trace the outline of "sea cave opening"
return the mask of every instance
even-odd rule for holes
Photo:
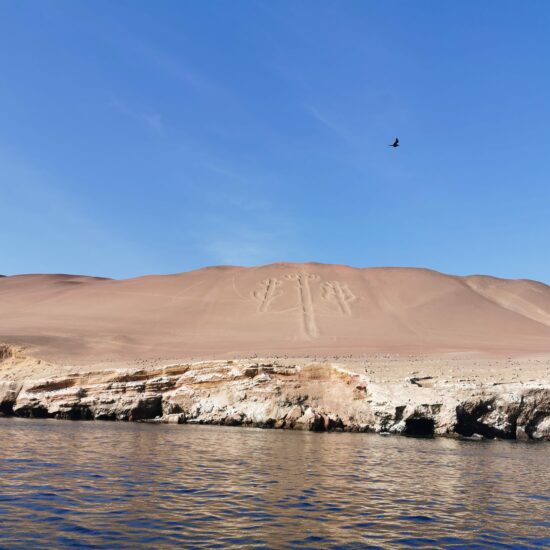
[[[432,418],[418,417],[414,417],[412,418],[408,418],[405,422],[405,429],[404,434],[410,436],[426,437],[430,437],[434,435],[435,423]]]

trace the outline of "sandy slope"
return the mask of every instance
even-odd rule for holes
[[[318,264],[274,264],[255,268],[215,267],[170,276],[149,276],[126,280],[114,280],[68,275],[25,275],[0,278],[0,342],[29,346],[33,354],[53,361],[85,364],[159,358],[240,357],[254,355],[335,356],[381,353],[398,354],[426,354],[467,353],[497,355],[540,355],[550,353],[550,287],[533,281],[496,279],[491,277],[455,277],[423,269],[383,268],[358,269],[342,266]]]

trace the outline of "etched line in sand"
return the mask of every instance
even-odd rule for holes
[[[272,301],[283,294],[281,291],[277,291],[277,287],[279,287],[282,283],[278,279],[274,278],[270,278],[260,283],[262,289],[257,291],[253,291],[252,295],[254,299],[259,302],[258,311],[263,312],[267,311]]]
[[[317,337],[319,332],[316,324],[314,307],[313,304],[309,282],[314,280],[316,281],[320,279],[318,275],[303,273],[297,273],[283,276],[288,280],[293,280],[297,282],[301,304],[303,327],[306,335],[313,338]]]
[[[328,301],[336,301],[342,315],[350,316],[351,314],[350,303],[356,300],[356,296],[351,291],[348,286],[337,281],[324,282],[322,286],[322,298]]]

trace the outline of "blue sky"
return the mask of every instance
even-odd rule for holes
[[[314,261],[362,266],[422,266],[456,274],[485,273],[499,276],[533,278],[550,283],[550,38],[550,2],[489,0],[482,2],[380,1],[96,1],[92,2],[0,0],[0,273],[61,272],[127,277],[150,273],[173,273],[215,264],[253,265],[278,261]],[[396,150],[387,147],[397,135],[403,146]]]

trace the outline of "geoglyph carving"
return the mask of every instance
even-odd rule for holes
[[[300,311],[303,331],[307,337],[312,338],[319,336],[319,331],[316,320],[314,303],[310,283],[320,281],[320,276],[310,273],[301,272],[283,275],[284,279],[295,282],[298,293],[299,304],[296,308]],[[325,300],[336,304],[341,315],[350,316],[351,312],[350,304],[357,299],[346,284],[336,281],[328,281],[321,284],[321,298]],[[267,312],[275,299],[283,295],[283,291],[279,289],[283,283],[279,279],[272,277],[259,283],[260,289],[252,292],[252,296],[258,303],[258,312]]]
[[[260,283],[262,289],[251,293],[254,299],[259,302],[258,311],[260,312],[264,312],[268,310],[271,303],[274,299],[282,295],[282,292],[276,289],[282,284],[277,278],[270,278]]]
[[[301,272],[303,273],[289,274],[284,276],[286,280],[296,281],[296,285],[299,291],[301,306],[302,318],[304,331],[306,335],[313,338],[318,336],[318,330],[316,322],[310,286],[310,281],[316,281],[320,280],[320,276]]]
[[[350,303],[357,299],[355,296],[350,290],[348,286],[337,281],[324,282],[321,289],[322,294],[322,298],[328,301],[335,301],[338,305],[341,314],[347,316],[351,315]]]

